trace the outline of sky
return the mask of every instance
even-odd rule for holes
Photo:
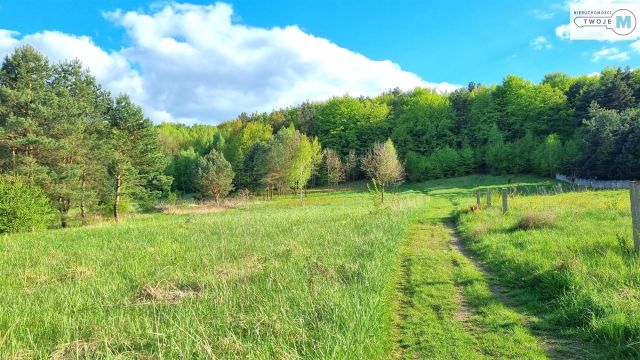
[[[379,0],[358,1],[318,0],[223,1],[157,2],[130,0],[121,1],[3,0],[0,4],[0,55],[8,54],[17,46],[30,43],[55,62],[78,57],[113,94],[128,93],[154,122],[206,123],[215,124],[235,117],[241,112],[265,111],[298,104],[306,100],[321,100],[346,94],[372,96],[391,88],[410,89],[417,86],[432,87],[439,91],[450,91],[471,81],[487,84],[499,83],[506,74],[515,74],[538,83],[548,72],[561,71],[574,75],[590,74],[609,66],[637,67],[640,63],[640,41],[570,41],[565,30],[569,20],[568,1],[522,1],[500,0],[475,1]]]

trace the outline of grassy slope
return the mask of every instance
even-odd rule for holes
[[[509,178],[474,176],[403,187],[401,195],[392,196],[388,210],[374,211],[367,194],[355,192],[312,193],[302,206],[296,198],[283,198],[222,213],[194,215],[152,215],[133,218],[125,224],[7,236],[0,239],[0,357],[30,355],[35,357],[84,355],[91,358],[143,355],[162,357],[197,356],[272,358],[388,358],[395,355],[410,358],[542,358],[548,356],[535,330],[555,327],[560,316],[543,317],[544,311],[530,289],[556,292],[552,284],[540,286],[535,262],[527,260],[518,232],[502,232],[516,220],[519,209],[538,197],[516,198],[510,216],[488,211],[461,216],[459,225],[469,245],[502,281],[510,280],[512,294],[524,293],[520,305],[506,304],[489,289],[489,280],[452,246],[450,230],[444,226],[453,210],[473,204],[472,190],[518,182],[522,193],[531,193],[555,182],[532,178]],[[542,246],[537,257],[552,263],[565,259],[567,250],[544,253]],[[582,233],[609,234],[612,229],[598,223]],[[561,235],[578,232],[569,220]],[[607,205],[621,212],[625,204]],[[528,231],[525,238],[547,230]],[[584,210],[603,217],[600,210]],[[478,233],[477,227],[496,229]]]
[[[511,212],[504,216],[496,209],[464,214],[459,218],[459,227],[468,245],[502,281],[514,289],[520,289],[520,298],[532,312],[542,315],[538,326],[580,335],[599,344],[606,358],[638,358],[640,354],[640,264],[636,258],[628,253],[631,248],[631,225],[628,191],[600,191],[596,192],[570,193],[547,196],[518,196],[511,200]],[[523,217],[550,218],[551,227],[528,230],[518,228],[517,224]]]
[[[278,357],[328,358],[332,357],[385,358],[394,351],[392,332],[393,263],[400,243],[404,239],[410,215],[426,198],[413,194],[397,196],[391,209],[371,214],[371,200],[364,193],[342,193],[333,195],[319,194],[311,196],[302,207],[297,200],[284,198],[271,203],[254,205],[222,213],[184,216],[155,214],[136,218],[118,226],[106,226],[14,235],[0,238],[0,358],[28,354],[35,357],[85,355],[91,358],[138,354],[173,358],[197,356],[269,358]]]

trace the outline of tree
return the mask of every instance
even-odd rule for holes
[[[185,150],[180,150],[178,154],[174,158],[169,166],[167,167],[166,174],[173,178],[173,188],[178,191],[185,193],[191,193],[197,190],[196,171],[197,161],[200,156],[193,147],[190,147]]]
[[[215,150],[211,150],[211,152],[198,160],[197,167],[197,176],[200,192],[206,196],[213,196],[218,206],[220,203],[220,199],[229,194],[233,189],[233,179],[235,175],[230,163],[226,160],[222,154]]]
[[[390,138],[384,143],[375,143],[370,151],[364,157],[362,161],[362,167],[364,172],[381,187],[381,201],[384,202],[384,194],[386,186],[398,184],[404,180],[404,169],[398,158],[396,150]]]
[[[315,184],[315,180],[318,174],[318,172],[322,163],[323,157],[323,153],[322,148],[319,141],[317,137],[314,137],[311,143],[311,168],[312,186],[316,185]]]
[[[318,138],[322,145],[333,149],[341,156],[346,156],[350,149],[354,149],[359,153],[364,153],[372,144],[388,137],[388,125],[386,121],[390,110],[388,105],[367,98],[359,99],[346,96],[332,98],[318,107],[315,113],[314,129],[316,129]]]
[[[325,162],[327,174],[327,180],[330,186],[333,186],[345,180],[345,172],[340,157],[331,149],[326,148],[324,152]]]
[[[48,83],[52,76],[52,71],[47,58],[28,45],[16,49],[13,53],[5,58],[0,69],[0,131],[0,166],[3,170],[26,177],[30,181],[38,183],[46,181],[47,174],[46,167],[42,166],[42,159],[40,155],[44,153],[43,148],[51,144],[45,131],[46,125],[51,119],[50,112],[53,95]]]
[[[312,145],[307,136],[296,131],[295,132],[290,145],[292,148],[291,152],[293,156],[292,157],[291,165],[288,171],[288,182],[289,186],[299,191],[301,200],[303,197],[303,191],[311,176],[313,164],[313,160]]]
[[[357,176],[358,166],[358,158],[354,149],[350,149],[347,155],[346,159],[344,163],[344,168],[346,180],[351,181],[355,180]]]
[[[455,113],[447,96],[441,95],[432,90],[422,89],[417,89],[412,92],[401,96],[401,112],[393,123],[393,130],[391,137],[398,148],[398,152],[404,157],[408,151],[414,151],[421,154],[427,154],[439,148],[453,145],[454,141],[452,130],[455,123]]]
[[[160,197],[162,193],[167,191],[171,184],[171,178],[165,175],[166,159],[162,154],[157,131],[149,119],[145,117],[141,108],[133,104],[127,95],[119,95],[109,106],[107,113],[108,136],[109,142],[109,151],[107,163],[108,172],[111,178],[111,194],[113,202],[113,213],[115,222],[119,222],[119,207],[122,195],[129,195],[135,199],[143,206],[148,206]]]

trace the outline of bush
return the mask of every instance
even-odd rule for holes
[[[45,228],[52,221],[54,214],[49,201],[40,188],[29,184],[22,178],[10,176],[0,176],[0,233],[28,231]]]

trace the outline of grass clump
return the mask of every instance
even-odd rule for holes
[[[555,227],[557,219],[557,214],[550,211],[545,212],[526,212],[521,215],[520,219],[516,225],[515,224],[514,230],[530,230]]]

